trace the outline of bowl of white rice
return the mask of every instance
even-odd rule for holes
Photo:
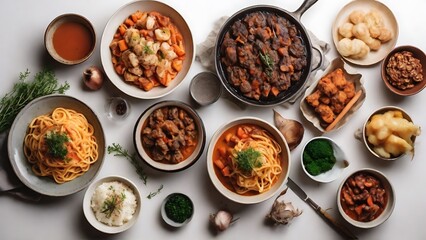
[[[83,211],[86,218],[91,225],[96,229],[102,232],[112,234],[122,232],[130,228],[137,221],[141,206],[141,199],[139,191],[134,183],[130,181],[130,180],[120,176],[109,176],[98,180],[90,185],[86,191],[83,201]]]

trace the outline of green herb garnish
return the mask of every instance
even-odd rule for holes
[[[157,190],[156,192],[150,192],[148,196],[146,197],[149,199],[153,198],[155,196],[160,193],[160,192],[163,188],[163,187],[162,183],[161,185]]]
[[[64,159],[68,153],[67,147],[66,147],[65,143],[69,142],[69,138],[67,134],[66,133],[62,133],[51,131],[46,133],[45,139],[47,146],[47,151],[48,155],[52,156],[53,158]]]
[[[262,166],[262,162],[260,161],[261,153],[258,151],[252,148],[248,148],[237,153],[237,157],[236,160],[238,164],[239,169],[240,169],[245,172],[250,172],[252,169],[261,167]]]
[[[149,54],[154,54],[153,50],[147,45],[145,45],[143,49],[144,53]]]
[[[193,206],[191,200],[186,196],[182,194],[173,194],[172,196],[168,198],[167,202],[165,204],[165,212],[168,218],[175,222],[180,223],[182,223],[193,215]]]
[[[114,193],[103,202],[103,207],[102,205],[101,213],[107,214],[105,215],[107,216],[105,217],[110,218],[112,214],[116,211],[121,211],[121,206],[126,197],[125,193],[123,192],[119,195],[115,193],[115,191],[111,186],[109,189],[109,190],[113,190]]]
[[[0,133],[1,133],[8,129],[12,124],[16,116],[22,108],[26,106],[29,102],[39,97],[55,93],[59,93],[63,94],[71,86],[66,82],[62,85],[58,85],[57,80],[53,71],[48,70],[44,70],[36,74],[32,82],[26,82],[26,81],[30,73],[27,69],[24,73],[20,73],[19,77],[19,81],[14,84],[12,91],[3,96],[0,102]]]
[[[108,154],[110,154],[114,153],[114,156],[121,156],[127,158],[132,164],[136,169],[136,171],[141,179],[142,179],[144,184],[146,185],[147,180],[147,176],[143,168],[140,164],[136,157],[136,154],[134,153],[131,155],[129,154],[127,150],[123,149],[119,144],[113,143],[112,146],[108,146],[107,148]]]
[[[274,63],[272,59],[268,53],[262,54],[264,53],[260,52],[260,57],[261,61],[265,67],[266,74],[270,77],[272,76],[272,73],[274,69]]]

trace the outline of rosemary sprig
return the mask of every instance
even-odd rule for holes
[[[132,164],[136,169],[136,171],[139,176],[143,181],[143,182],[146,186],[147,178],[147,176],[143,168],[140,164],[136,157],[136,154],[134,153],[130,155],[126,149],[123,149],[121,145],[116,143],[113,143],[112,146],[108,146],[107,148],[108,154],[110,154],[114,153],[114,156],[119,156],[127,158]]]
[[[268,76],[271,77],[274,69],[274,63],[272,59],[268,53],[262,54],[264,53],[260,52],[260,58],[262,62],[265,67],[265,71]]]
[[[161,185],[157,190],[156,192],[150,192],[148,196],[146,197],[149,199],[153,198],[155,196],[160,193],[160,192],[163,188],[163,184],[161,184]]]
[[[114,192],[111,196],[104,201],[103,204],[101,211],[101,213],[107,214],[105,215],[107,216],[105,217],[110,218],[114,211],[121,211],[121,206],[123,202],[126,197],[125,193],[123,192],[119,195],[115,193],[115,190],[113,190]]]
[[[49,70],[44,70],[36,74],[32,82],[28,82],[26,81],[30,73],[27,69],[24,73],[20,73],[19,77],[19,81],[15,83],[12,90],[8,93],[3,96],[0,101],[0,133],[6,131],[12,124],[16,116],[22,108],[26,106],[29,102],[39,97],[55,93],[59,93],[63,94],[70,86],[66,81],[63,85],[59,85],[57,80],[53,71]]]

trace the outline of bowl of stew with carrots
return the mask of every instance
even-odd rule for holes
[[[166,172],[174,172],[186,169],[193,165],[201,156],[204,149],[206,138],[205,128],[202,120],[196,111],[189,105],[183,102],[177,101],[169,101],[165,100],[154,104],[142,113],[136,123],[133,136],[135,148],[140,157],[150,166],[155,169]]]
[[[195,46],[190,28],[182,15],[171,6],[159,1],[134,1],[123,6],[114,13],[106,25],[102,36],[100,50],[101,59],[104,70],[110,81],[120,90],[130,96],[141,99],[156,99],[171,93],[183,82],[190,68],[195,57]]]
[[[391,215],[395,206],[395,193],[392,185],[386,176],[379,171],[369,168],[365,168],[354,172],[344,179],[339,188],[337,195],[337,203],[339,212],[346,221],[352,225],[359,228],[373,228],[385,222]]]

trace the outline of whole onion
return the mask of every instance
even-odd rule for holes
[[[93,90],[97,90],[101,88],[103,84],[104,79],[104,75],[102,70],[99,68],[95,66],[92,66],[88,68],[83,72],[83,80],[85,84],[89,89]]]

